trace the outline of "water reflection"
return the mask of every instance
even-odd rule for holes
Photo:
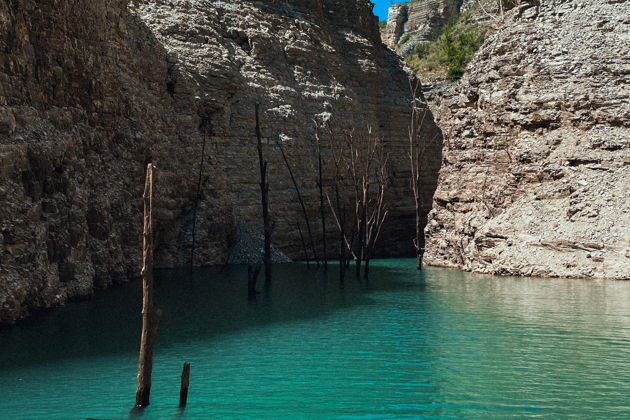
[[[301,265],[276,267],[274,282],[253,300],[248,300],[246,268],[233,267],[187,272],[165,271],[158,274],[157,301],[164,313],[158,336],[151,407],[142,414],[142,419],[181,418],[399,418],[408,417],[467,418],[546,417],[627,418],[630,369],[630,283],[619,282],[489,277],[438,269],[416,272],[413,260],[390,260],[374,263],[370,281],[357,280],[350,274],[343,283],[338,282],[336,266],[326,272]],[[140,303],[138,284],[99,294],[93,302],[77,303],[28,321],[0,335],[0,418],[126,418],[133,400]],[[191,391],[186,412],[177,412],[179,376],[183,361],[191,362]]]
[[[186,270],[162,270],[156,273],[156,303],[163,311],[158,334],[159,346],[169,346],[192,338],[198,339],[264,324],[308,317],[317,317],[337,308],[371,303],[368,292],[405,287],[405,281],[396,281],[387,265],[377,268],[372,277],[378,285],[372,290],[362,279],[357,280],[351,274],[343,284],[338,281],[336,269],[316,271],[301,264],[275,266],[277,280],[272,283],[259,282],[264,288],[254,301],[248,300],[246,267],[230,266],[197,270],[192,275]],[[91,301],[76,303],[36,316],[0,333],[0,369],[20,366],[66,358],[135,352],[140,331],[140,312],[141,294],[140,283],[136,283],[100,293]]]

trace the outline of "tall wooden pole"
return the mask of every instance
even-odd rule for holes
[[[141,271],[143,284],[142,323],[142,328],[137,379],[136,401],[135,406],[139,408],[147,407],[150,402],[150,395],[153,360],[153,347],[160,315],[160,311],[153,308],[153,231],[152,210],[153,188],[153,170],[155,166],[150,163],[147,168],[145,187],[143,196],[144,206],[143,255],[143,266]]]

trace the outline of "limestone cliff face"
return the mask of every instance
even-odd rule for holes
[[[404,56],[412,52],[415,46],[422,42],[429,40],[432,34],[441,27],[450,19],[454,18],[458,15],[464,0],[417,0],[404,3],[398,3],[389,7],[387,24],[383,32],[383,39],[384,43]]]
[[[237,219],[260,226],[257,156],[255,152],[254,103],[261,103],[265,152],[270,162],[271,208],[275,223],[274,244],[291,257],[302,256],[295,224],[301,217],[290,180],[274,144],[283,141],[309,204],[317,201],[311,152],[315,120],[327,127],[319,129],[324,143],[350,129],[368,128],[384,138],[393,154],[395,207],[384,233],[382,253],[399,254],[411,250],[413,215],[405,154],[410,94],[407,74],[398,58],[381,44],[376,21],[366,0],[334,0],[195,2],[182,0],[133,2],[90,0],[45,2],[1,0],[0,13],[0,323],[22,318],[32,309],[50,307],[137,275],[140,255],[141,197],[146,162],[157,164],[156,195],[157,264],[166,268],[189,264],[193,211],[200,171],[202,175],[197,214],[196,265],[225,263]],[[436,184],[440,146],[436,144],[427,158],[426,213]],[[438,128],[430,124],[425,136],[434,138]],[[313,205],[313,221],[318,207]]]
[[[427,263],[487,273],[546,276],[630,278],[630,77],[628,35],[630,31],[627,2],[612,0],[552,0],[532,1],[522,0],[487,41],[470,65],[463,79],[434,100],[438,107],[434,111],[445,134],[444,163],[427,230]]]
[[[389,7],[386,27],[381,30],[382,42],[402,56],[406,56],[412,53],[416,46],[431,39],[448,23],[456,20],[460,15],[465,13],[465,22],[471,24],[487,23],[498,19],[505,13],[520,3],[527,3],[527,1],[515,0],[411,0],[404,3],[396,3]]]

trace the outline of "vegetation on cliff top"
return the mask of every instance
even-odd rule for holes
[[[483,25],[466,23],[466,17],[464,13],[454,20],[443,27],[433,35],[430,41],[417,45],[413,53],[406,57],[407,64],[414,72],[422,74],[424,80],[439,79],[445,77],[451,79],[459,79],[463,74],[466,66],[472,59],[475,53],[482,46],[486,33],[486,29]]]

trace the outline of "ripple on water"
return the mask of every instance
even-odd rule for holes
[[[552,279],[500,278],[436,269],[416,272],[413,260],[392,260],[375,263],[369,282],[349,277],[342,286],[335,277],[336,269],[327,274],[299,265],[278,266],[273,284],[253,301],[247,300],[246,273],[239,268],[200,270],[191,278],[183,272],[165,271],[157,276],[157,301],[164,312],[157,347],[151,405],[140,418],[328,418],[353,419],[404,418],[630,418],[630,283]],[[98,295],[93,302],[73,304],[0,333],[0,419],[128,418],[133,401],[139,321],[139,290],[133,285]],[[179,373],[184,360],[192,363],[189,404],[184,413],[177,412]]]

